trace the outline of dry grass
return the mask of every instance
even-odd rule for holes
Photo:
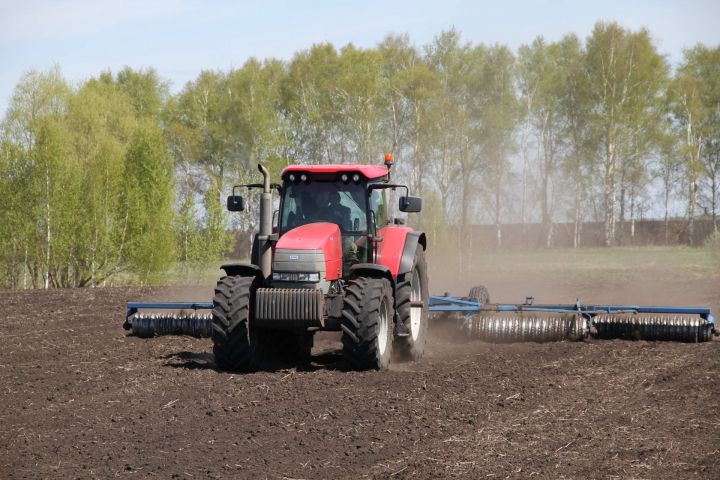
[[[713,253],[710,249],[683,247],[617,247],[615,248],[568,249],[541,250],[512,252],[512,251],[489,252],[475,256],[472,263],[480,271],[515,270],[532,273],[537,272],[599,278],[622,276],[629,272],[650,271],[658,273],[672,272],[693,277],[719,274],[713,260]]]

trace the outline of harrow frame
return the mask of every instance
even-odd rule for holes
[[[526,302],[521,304],[480,304],[477,300],[466,297],[438,296],[429,296],[429,311],[434,312],[474,312],[485,311],[508,312],[540,312],[563,313],[578,313],[589,316],[593,316],[603,313],[655,314],[697,315],[715,325],[715,321],[709,308],[697,307],[642,306],[628,305],[586,305],[577,300],[575,304],[533,304],[533,297],[527,297]]]

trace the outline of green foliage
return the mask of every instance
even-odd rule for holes
[[[71,228],[67,224],[75,203],[64,195],[65,190],[72,191],[77,187],[73,184],[77,176],[76,164],[71,157],[65,166],[69,151],[66,126],[62,120],[66,112],[70,90],[57,67],[47,72],[31,71],[24,75],[14,93],[2,128],[4,167],[0,188],[8,193],[0,209],[0,216],[7,220],[0,226],[4,260],[12,285],[41,286],[59,285],[67,274],[63,271],[67,264]]]
[[[221,199],[221,192],[217,182],[211,182],[203,198],[203,204],[206,214],[206,223],[201,235],[202,249],[203,255],[200,260],[207,261],[219,258],[225,253],[233,247],[234,235],[228,231],[226,220],[225,206]]]
[[[681,158],[686,180],[689,225],[688,234],[690,244],[694,241],[692,228],[696,207],[700,200],[698,193],[703,176],[709,185],[709,203],[714,226],[718,227],[718,211],[720,199],[720,81],[717,76],[720,71],[720,47],[710,48],[703,45],[699,45],[685,51],[684,61],[680,66],[669,90],[669,107],[676,121],[675,126],[676,134],[679,139],[678,152]]]
[[[186,194],[180,204],[179,210],[175,218],[174,228],[178,260],[186,265],[190,265],[201,260],[203,256],[203,252],[201,240],[201,228],[197,219],[198,214],[194,199],[192,194]]]
[[[597,154],[595,169],[602,177],[605,232],[605,241],[608,246],[616,243],[616,226],[617,216],[624,222],[626,190],[641,184],[645,167],[643,163],[653,151],[655,135],[663,117],[658,113],[663,89],[668,79],[668,66],[664,57],[658,53],[646,30],[634,32],[625,29],[615,23],[601,23],[597,23],[586,46],[585,65],[589,87],[586,91],[593,107],[589,119]]]
[[[190,275],[192,270],[200,269],[218,259],[234,247],[234,236],[228,229],[224,205],[220,198],[220,191],[216,182],[211,182],[204,194],[202,204],[205,215],[205,223],[200,222],[193,192],[187,192],[181,202],[178,213],[175,218],[174,229],[178,255],[178,259],[183,270]]]
[[[169,88],[167,82],[162,81],[155,70],[156,69],[150,68],[145,71],[135,71],[127,66],[117,73],[115,83],[127,95],[134,110],[137,116],[142,117],[158,118],[169,95]]]
[[[120,179],[124,171],[126,148],[138,125],[132,106],[126,93],[113,83],[90,80],[71,98],[67,122],[73,134],[74,154],[81,164],[83,172],[80,176],[80,187],[77,216],[79,221],[75,234],[75,265],[79,278],[74,284],[84,285],[100,283],[121,269],[122,242],[115,233],[124,227],[124,217],[118,204],[122,191]]]
[[[161,130],[156,124],[144,121],[133,136],[125,156],[125,167],[122,179],[121,209],[125,215],[126,221],[120,234],[123,238],[127,263],[140,277],[141,281],[147,280],[151,275],[166,269],[175,258],[175,243],[168,240],[173,238],[172,224],[173,218],[172,202],[174,198],[173,165]]]
[[[169,266],[162,264],[172,258],[165,250],[173,213],[173,168],[162,130],[156,120],[148,119],[151,115],[139,112],[132,99],[137,97],[133,81],[122,84],[115,82],[109,74],[87,81],[76,90],[71,90],[56,67],[48,72],[29,71],[18,84],[1,130],[0,190],[6,200],[0,207],[0,268],[2,284],[13,287],[58,287],[96,285],[128,268],[138,268],[142,276]],[[140,168],[157,171],[152,177],[159,185],[151,198],[143,198],[127,185]],[[126,78],[131,78],[132,70],[125,69]],[[140,82],[146,94],[149,86]]]

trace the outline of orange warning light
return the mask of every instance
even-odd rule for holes
[[[394,161],[394,159],[392,153],[388,152],[385,155],[384,160],[386,165],[389,165],[393,163]]]

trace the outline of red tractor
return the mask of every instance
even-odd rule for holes
[[[232,263],[221,266],[226,275],[219,280],[213,300],[212,340],[216,363],[221,369],[247,371],[257,369],[264,361],[277,358],[299,361],[309,358],[314,333],[321,330],[342,332],[342,352],[349,366],[358,369],[385,369],[393,358],[412,360],[422,357],[426,342],[428,318],[428,286],[425,256],[426,240],[424,233],[416,231],[388,215],[386,190],[405,189],[405,195],[399,197],[399,211],[420,212],[422,199],[409,196],[407,186],[390,183],[391,155],[386,155],[385,165],[296,165],[285,168],[281,173],[282,185],[270,183],[268,171],[262,166],[263,183],[237,186],[226,203],[230,211],[243,211],[245,200],[234,191],[241,187],[261,189],[259,230],[254,239],[250,263]],[[272,189],[280,193],[279,211],[273,227]]]

